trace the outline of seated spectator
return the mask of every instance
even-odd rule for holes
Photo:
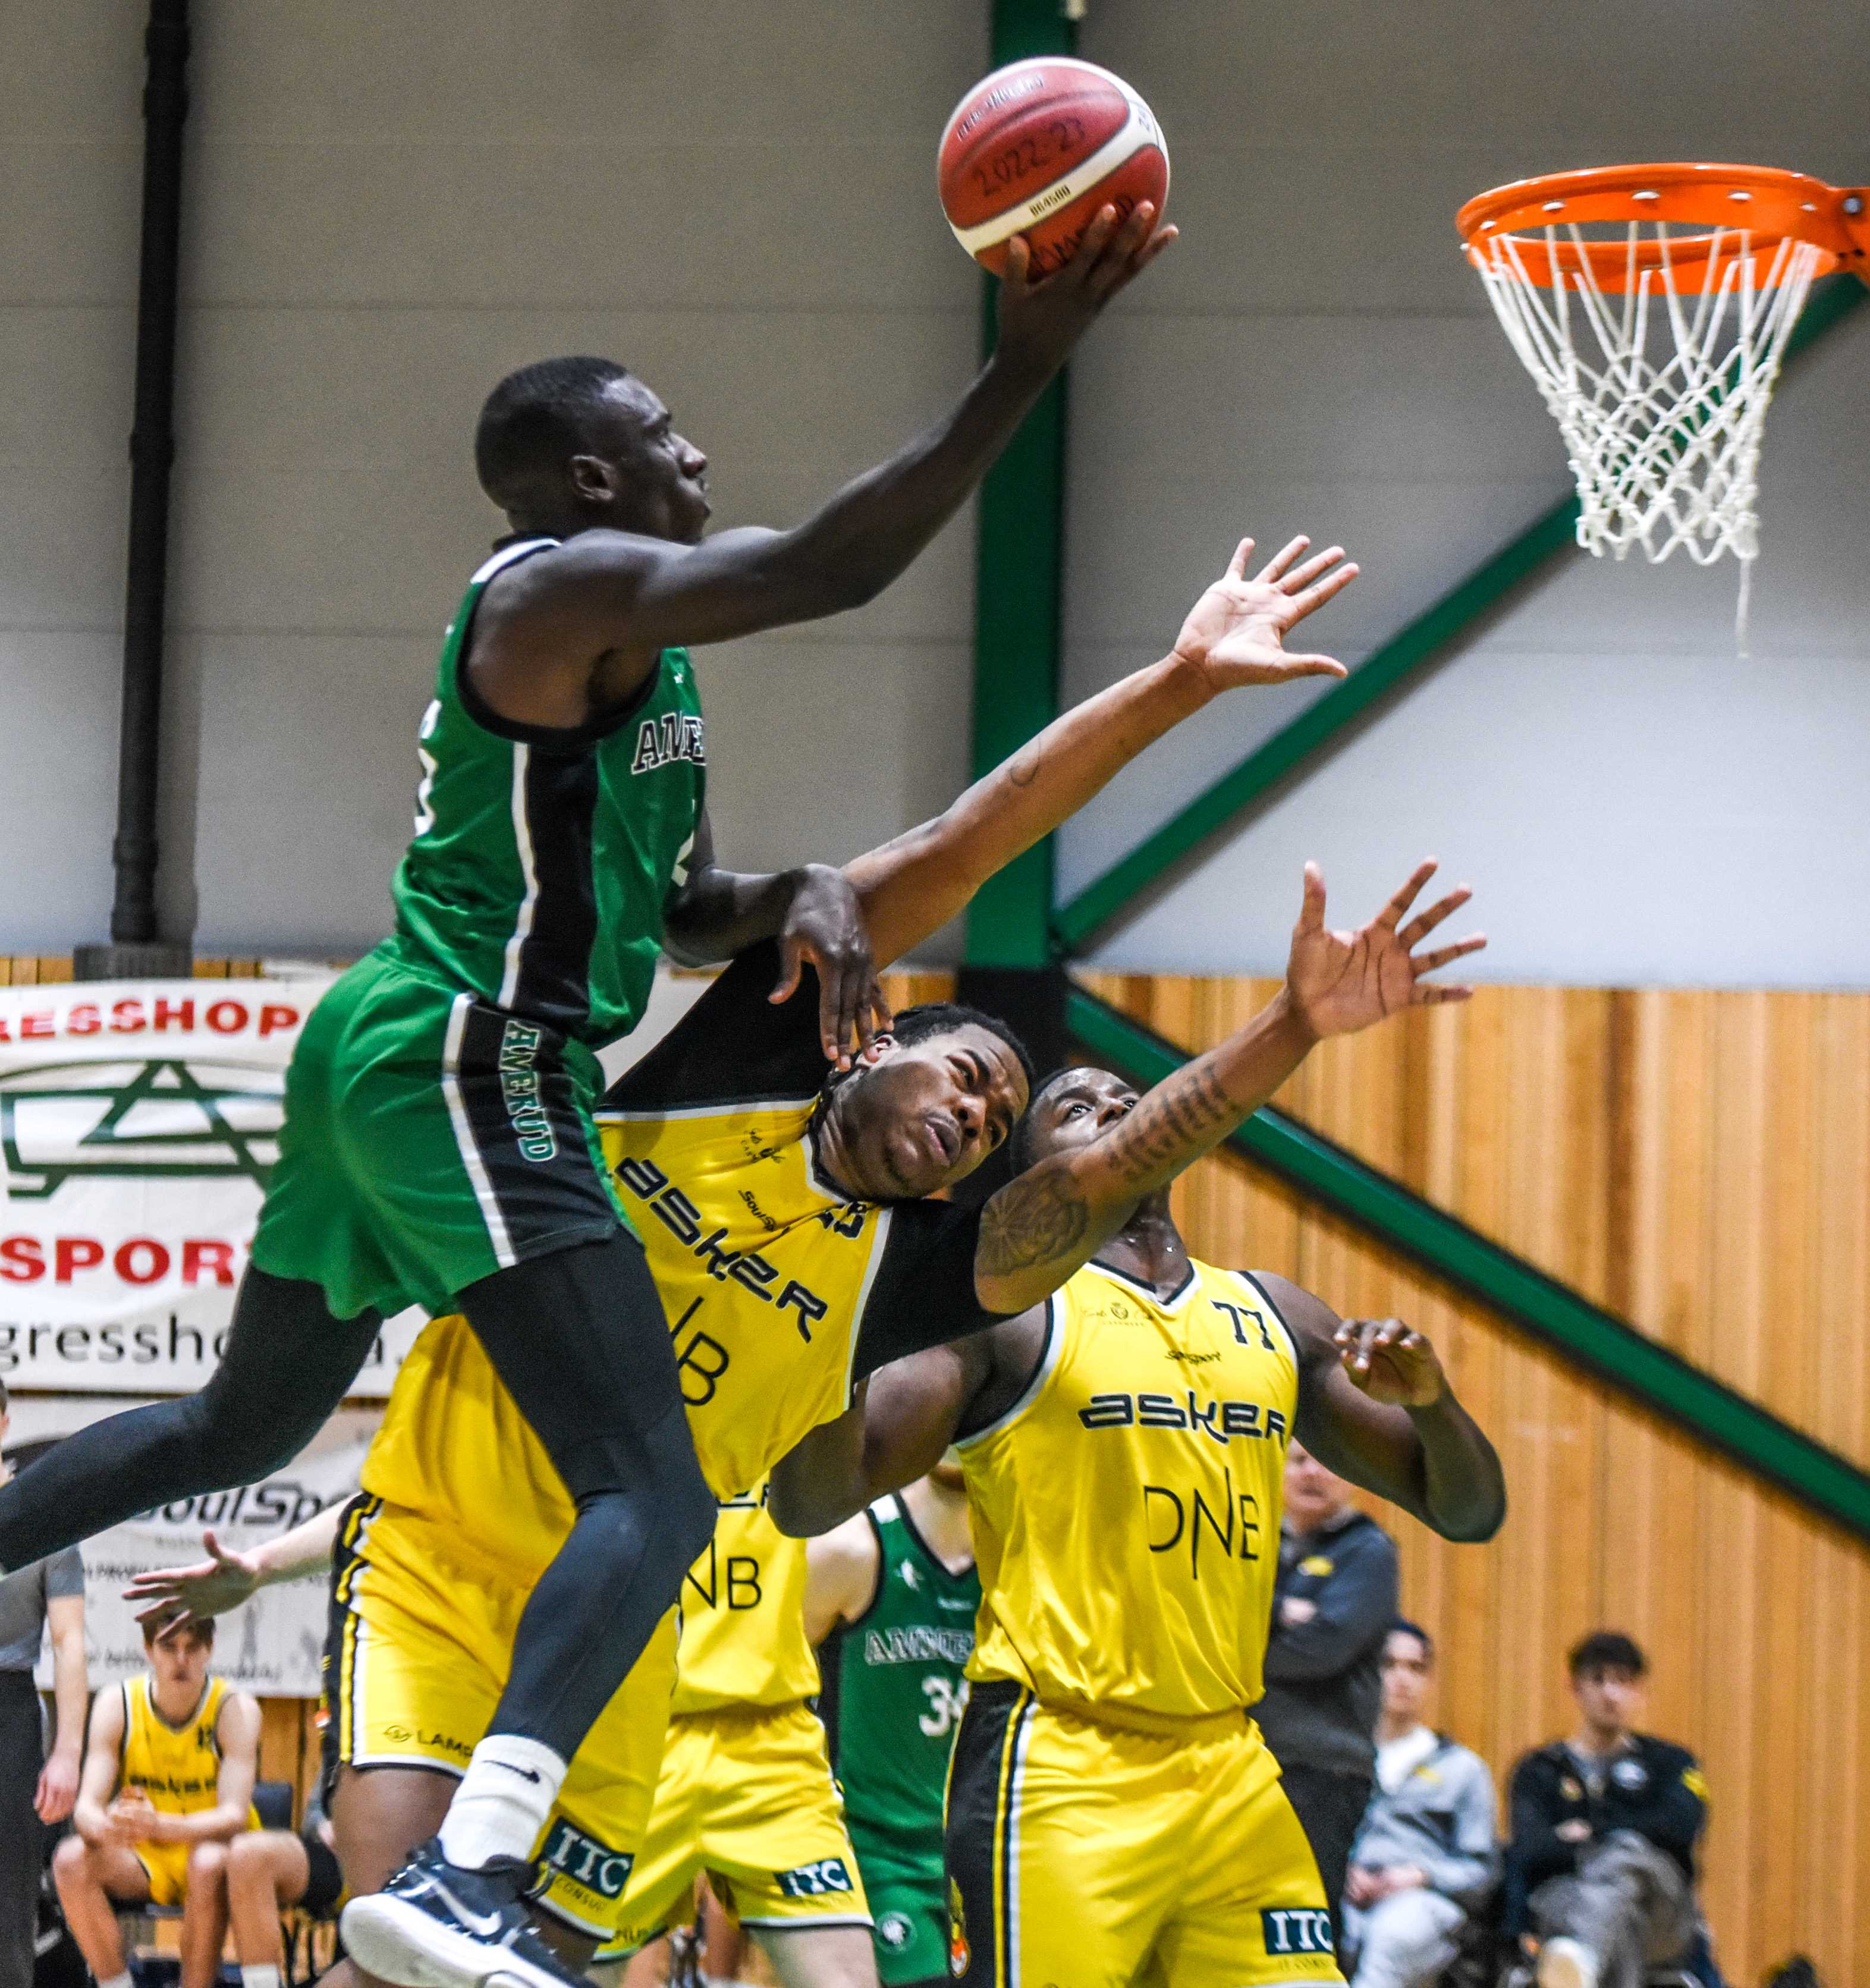
[[[228,1846],[225,1878],[228,1915],[244,1988],[279,1988],[285,1952],[280,1914],[284,1908],[297,1905],[316,1918],[330,1914],[345,1895],[343,1878],[335,1851],[333,1826],[316,1798],[309,1802],[301,1831],[262,1829],[236,1837]]]
[[[1695,1757],[1680,1746],[1632,1730],[1647,1666],[1643,1653],[1626,1635],[1601,1631],[1587,1637],[1569,1653],[1569,1670],[1581,1719],[1573,1736],[1528,1753],[1515,1768],[1510,1787],[1511,1839],[1508,1851],[1508,1931],[1536,1938],[1537,1988],[1638,1988],[1648,1969],[1694,1963],[1700,1933],[1693,1889],[1695,1848],[1706,1819],[1706,1786]]]
[[[1375,1787],[1352,1848],[1345,1888],[1344,1945],[1356,1967],[1351,1988],[1425,1988],[1456,1956],[1459,1930],[1490,1895],[1499,1875],[1494,1790],[1490,1770],[1475,1753],[1434,1730],[1423,1719],[1432,1685],[1434,1645],[1426,1632],[1412,1622],[1398,1621],[1386,1637],[1381,1660],[1382,1702],[1376,1729]]]
[[[1264,1674],[1267,1689],[1253,1713],[1282,1772],[1284,1789],[1311,1846],[1335,1925],[1341,1928],[1341,1904],[1348,1854],[1370,1795],[1375,1754],[1373,1734],[1381,1697],[1379,1661],[1387,1631],[1397,1614],[1398,1558],[1389,1536],[1351,1502],[1351,1487],[1293,1441],[1289,1444],[1283,1482],[1285,1509]]]
[[[148,1672],[117,1689],[100,1691],[93,1705],[73,1820],[76,1833],[59,1845],[53,1874],[68,1925],[100,1988],[130,1988],[115,1909],[149,1905],[181,1906],[181,1988],[213,1988],[227,1923],[226,1871],[229,1842],[259,1822],[250,1802],[256,1773],[261,1713],[255,1699],[208,1674],[214,1639],[212,1621],[159,1632],[153,1622],[144,1627]]]

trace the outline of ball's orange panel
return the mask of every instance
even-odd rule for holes
[[[1035,63],[1014,66],[1030,73],[1025,80],[1038,86],[1009,96],[1002,89],[982,88],[973,94],[982,100],[976,109],[965,103],[944,136],[938,167],[942,205],[953,225],[966,228],[990,220],[1059,179],[1087,159],[1121,130],[1130,113],[1121,92],[1101,78],[1052,64]]]

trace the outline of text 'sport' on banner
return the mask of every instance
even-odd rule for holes
[[[14,1388],[143,1394],[192,1391],[212,1372],[277,1151],[286,1068],[305,1020],[331,976],[287,979],[132,982],[0,989],[0,1377]],[[420,1320],[408,1314],[387,1327],[354,1391],[384,1395]]]

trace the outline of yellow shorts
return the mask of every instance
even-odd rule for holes
[[[145,1841],[133,1845],[133,1852],[144,1868],[149,1880],[150,1905],[169,1909],[181,1906],[185,1902],[187,1868],[191,1847],[190,1844]]]
[[[455,1536],[404,1509],[364,1497],[346,1514],[335,1558],[331,1616],[323,1665],[327,1716],[324,1758],[328,1779],[340,1766],[434,1767],[459,1777],[491,1717],[508,1675],[513,1636],[529,1590],[516,1574],[463,1551]],[[536,1852],[545,1877],[535,1902],[570,1928],[602,1941],[613,1937],[621,1923],[625,1886],[654,1798],[673,1685],[676,1629],[673,1611],[579,1750]]]
[[[1321,1881],[1311,1851],[1256,1727],[1243,1717],[1202,1723],[1197,1733],[1162,1735],[1120,1729],[1039,1704],[1028,1691],[1007,1682],[974,1685],[952,1759],[945,1827],[950,1919],[950,1974],[965,1988],[1119,1988],[1139,1980],[1165,1988],[1252,1988],[1279,1983],[1341,1983]]]
[[[649,1827],[629,1882],[617,1952],[643,1944],[686,1915],[697,1875],[705,1872],[718,1899],[743,1925],[759,1928],[871,1925],[868,1905],[844,1821],[843,1801],[830,1771],[823,1726],[805,1703],[796,1702],[776,1708],[740,1708],[684,1715],[671,1721]]]

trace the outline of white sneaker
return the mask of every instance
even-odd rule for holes
[[[1570,1937],[1561,1936],[1547,1940],[1540,1948],[1537,1976],[1538,1988],[1598,1988],[1600,1972],[1598,1959],[1588,1948]]]

